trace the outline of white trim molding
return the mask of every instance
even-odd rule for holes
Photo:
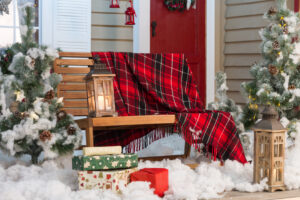
[[[209,102],[214,102],[215,98],[215,0],[206,0],[206,104],[211,103]]]
[[[150,9],[151,5],[150,4],[150,0],[137,0],[135,1],[134,2],[134,8],[136,11],[137,16],[136,19],[136,25],[134,25],[133,30],[133,51],[136,53],[150,53],[150,19]]]

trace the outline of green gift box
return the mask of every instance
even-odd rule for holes
[[[112,155],[92,156],[74,156],[72,160],[72,166],[73,170],[87,171],[106,170],[122,169],[133,168],[138,166],[138,158],[137,154],[120,154],[116,155]]]

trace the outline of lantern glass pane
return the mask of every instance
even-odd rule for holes
[[[105,98],[104,91],[103,80],[101,78],[97,78],[95,81],[96,85],[96,94],[97,98],[96,96],[97,106],[97,110],[101,112],[101,111],[105,111]]]

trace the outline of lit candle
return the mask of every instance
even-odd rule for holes
[[[104,96],[100,95],[99,97],[98,95],[98,102],[99,108],[100,110],[104,110]]]

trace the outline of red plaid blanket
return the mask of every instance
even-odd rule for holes
[[[244,153],[233,119],[229,113],[216,111],[205,111],[195,84],[192,78],[192,73],[185,59],[183,54],[142,54],[124,53],[103,52],[99,53],[93,53],[93,57],[98,56],[116,76],[114,83],[116,103],[116,108],[120,116],[142,115],[165,114],[176,114],[178,121],[178,128],[185,141],[199,150],[204,148],[206,152],[211,152],[215,160],[217,156],[221,160],[231,159],[236,160],[242,163],[247,163]],[[175,130],[169,129],[159,129],[155,130],[143,129],[120,132],[120,131],[107,133],[95,134],[95,145],[118,145],[127,146],[129,151],[138,150],[145,147],[151,142],[163,137]]]

